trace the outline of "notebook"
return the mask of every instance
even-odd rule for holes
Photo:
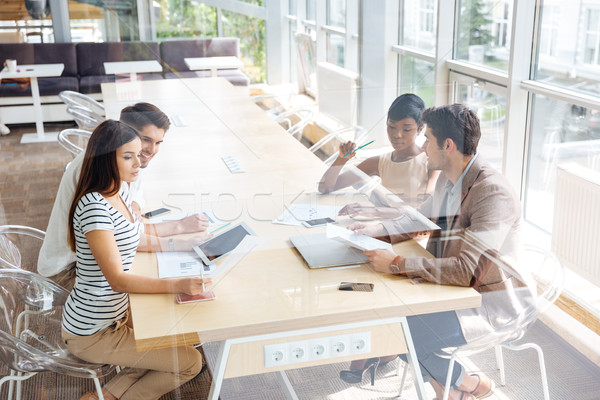
[[[290,240],[292,244],[298,251],[304,259],[309,267],[314,269],[328,267],[332,267],[356,264],[360,264],[368,262],[367,257],[363,255],[362,251],[352,247],[333,239],[328,239],[325,233],[318,234],[291,236]]]

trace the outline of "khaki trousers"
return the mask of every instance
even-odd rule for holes
[[[77,336],[62,330],[62,336],[69,351],[83,360],[90,362],[117,365],[125,368],[105,385],[106,389],[114,396],[121,400],[136,400],[157,399],[195,377],[200,372],[202,365],[202,354],[192,346],[185,346],[140,352],[136,352],[133,329],[128,324],[129,312],[125,318],[91,336]]]

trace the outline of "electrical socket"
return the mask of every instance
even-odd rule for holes
[[[288,344],[289,363],[300,363],[304,362],[309,361],[308,341],[299,341],[297,342],[292,342]]]
[[[330,337],[330,351],[331,357],[338,357],[345,356],[350,354],[350,335],[341,335],[337,336]]]
[[[308,341],[309,360],[321,360],[329,358],[330,353],[329,338],[325,337],[326,338],[319,338]]]
[[[360,354],[369,353],[371,350],[371,334],[370,330],[365,332],[360,332],[351,334],[350,339],[350,350],[351,354]]]
[[[285,343],[279,343],[281,344],[266,345],[264,348],[264,360],[266,368],[288,364],[288,345]]]

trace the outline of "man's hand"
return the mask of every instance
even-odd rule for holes
[[[376,217],[377,215],[377,208],[370,206],[364,206],[358,203],[350,203],[343,207],[338,213],[339,216],[348,216],[352,218],[357,216]]]
[[[208,220],[204,214],[197,213],[184,218],[177,222],[179,229],[178,228],[179,233],[184,233],[203,232],[208,228],[209,224]]]
[[[134,202],[131,203],[131,208],[133,213],[138,221],[141,221],[142,219],[141,208],[138,203],[134,201]]]
[[[360,222],[354,222],[346,228],[353,231],[357,234],[364,235],[372,237],[376,237],[387,236],[387,233],[385,229],[382,224],[374,224],[376,225],[370,224],[370,225]]]
[[[373,266],[375,271],[383,273],[387,273],[398,274],[404,272],[404,263],[405,259],[403,258],[400,259],[399,266],[391,266],[392,262],[393,262],[397,255],[391,251],[382,249],[375,250],[365,250],[363,255],[367,256],[370,262]]]

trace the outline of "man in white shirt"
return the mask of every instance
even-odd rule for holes
[[[62,177],[46,231],[46,236],[41,248],[38,263],[38,272],[42,275],[50,278],[70,291],[75,281],[75,254],[71,250],[68,244],[68,214],[79,177],[84,156],[83,151],[71,163]],[[202,234],[186,239],[164,238],[168,236],[185,233],[204,232],[209,224],[205,216],[201,214],[194,214],[179,221],[167,222],[145,226],[146,232],[141,238],[138,250],[143,251],[188,251],[206,239],[206,234]],[[135,128],[139,132],[142,142],[142,150],[140,156],[141,169],[147,167],[150,161],[158,152],[170,123],[169,118],[159,109],[150,103],[138,103],[132,106],[128,106],[121,111],[120,120]],[[141,210],[144,205],[142,186],[142,170],[136,182],[129,187],[129,195],[132,200],[132,208],[138,219],[141,219]]]

